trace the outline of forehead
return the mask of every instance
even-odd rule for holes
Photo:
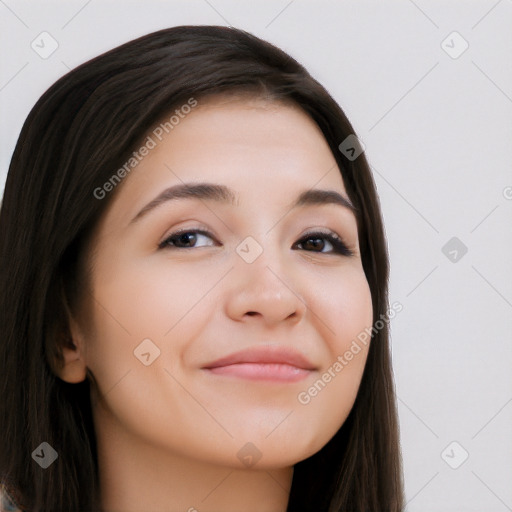
[[[347,195],[339,169],[322,132],[316,123],[298,105],[255,98],[234,98],[220,96],[201,102],[189,113],[180,117],[179,122],[166,130],[161,129],[172,113],[147,134],[154,146],[125,179],[109,209],[119,222],[137,207],[150,200],[164,188],[183,182],[219,182],[233,189],[241,199],[241,204],[257,197],[260,203],[280,201],[288,202],[295,191],[316,187],[335,189]]]

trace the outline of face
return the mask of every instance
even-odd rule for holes
[[[161,139],[150,133],[155,145],[124,180],[100,222],[93,241],[89,327],[82,332],[85,363],[96,379],[100,400],[93,396],[95,428],[100,429],[109,421],[127,435],[161,451],[232,467],[242,467],[260,456],[258,467],[288,467],[319,451],[343,424],[354,402],[369,348],[359,343],[359,351],[353,347],[358,335],[372,324],[371,295],[361,262],[355,215],[343,200],[350,203],[337,165],[318,126],[298,107],[252,100],[218,98],[198,105]],[[175,188],[201,183],[213,185],[194,191]],[[303,192],[310,194],[295,204]]]

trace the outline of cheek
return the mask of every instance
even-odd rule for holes
[[[199,332],[206,319],[202,302],[218,280],[218,276],[207,269],[197,268],[194,272],[178,271],[171,265],[162,265],[149,258],[145,264],[123,261],[122,256],[109,258],[104,261],[115,261],[116,265],[104,263],[97,271],[93,284],[94,295],[93,312],[94,336],[86,341],[88,365],[102,387],[108,389],[130,370],[138,371],[143,366],[138,358],[139,347],[152,347],[152,358],[157,354],[161,362],[165,360],[165,366],[170,368],[179,361],[188,339],[194,336],[194,328]],[[154,345],[148,344],[148,338]]]
[[[121,262],[114,268],[106,268],[99,272],[95,281],[94,294],[96,301],[96,311],[100,317],[110,316],[107,322],[114,321],[135,339],[153,336],[160,338],[164,336],[183,318],[187,315],[208,291],[218,279],[204,266],[195,268],[193,272],[178,268],[170,262],[167,266],[160,256],[159,259],[147,258],[148,262]]]
[[[202,413],[193,409],[194,403],[179,385],[183,380],[181,365],[187,344],[201,332],[208,320],[208,292],[218,280],[218,276],[209,272],[177,272],[171,265],[149,264],[125,264],[118,258],[116,267],[98,269],[93,285],[94,294],[93,309],[94,335],[86,340],[87,351],[86,356],[87,364],[96,380],[103,407],[98,409],[98,417],[103,418],[105,408],[132,431],[147,439],[160,440],[170,437],[186,444],[187,435],[197,428],[189,418]],[[154,422],[147,422],[147,417],[152,417]],[[183,422],[176,422],[176,417],[182,418]]]
[[[303,410],[303,417],[312,432],[321,433],[316,439],[312,439],[312,446],[318,447],[329,440],[343,424],[353,406],[360,384],[366,361],[370,343],[370,336],[373,319],[373,310],[370,289],[363,271],[349,269],[343,277],[329,282],[324,280],[325,285],[322,291],[311,295],[312,299],[308,305],[316,315],[318,329],[322,332],[329,354],[325,365],[317,377],[306,384],[297,396],[297,402]]]
[[[367,328],[371,328],[373,320],[373,312],[371,292],[363,270],[358,268],[348,268],[335,278],[321,280],[322,286],[315,289],[308,296],[308,305],[317,320],[332,355],[340,355],[349,349],[352,341]]]

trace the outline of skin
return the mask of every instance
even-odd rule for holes
[[[322,376],[349,347],[359,333],[372,325],[371,295],[360,258],[356,218],[349,209],[336,205],[313,205],[290,210],[289,205],[304,189],[333,189],[348,198],[338,166],[318,126],[297,106],[254,99],[217,97],[195,107],[138,165],[120,186],[95,232],[90,255],[93,265],[87,314],[69,317],[74,347],[64,348],[65,365],[58,370],[61,379],[76,383],[86,378],[86,369],[93,374],[98,386],[91,396],[97,440],[103,508],[106,512],[173,511],[226,512],[236,511],[285,512],[293,475],[293,465],[319,451],[340,428],[352,408],[365,366],[368,347],[364,347],[306,406],[296,398]],[[242,349],[262,345],[294,347],[318,368],[299,382],[253,381],[237,377],[213,375],[201,368],[207,363]],[[240,197],[237,206],[209,200],[181,199],[164,203],[131,225],[130,220],[162,190],[177,183],[203,181],[227,185]],[[299,241],[314,229],[337,232],[354,252],[353,257],[334,253],[327,239],[319,245]],[[185,248],[157,246],[180,228],[207,229],[214,237],[199,235]],[[254,262],[246,263],[235,250],[248,235],[254,238],[264,250]],[[149,366],[143,365],[133,352],[148,337],[161,352]],[[256,463],[245,465],[236,454],[248,443],[248,455],[262,454]]]

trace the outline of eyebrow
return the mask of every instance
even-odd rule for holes
[[[170,201],[184,198],[189,199],[207,200],[234,206],[239,206],[239,199],[233,190],[224,185],[209,183],[182,183],[170,187],[164,190],[157,196],[142,208],[130,222],[130,224],[135,223],[149,212]],[[325,205],[329,204],[338,205],[356,213],[357,209],[348,198],[333,190],[313,189],[309,189],[300,193],[296,200],[287,206],[288,210],[311,205]]]

